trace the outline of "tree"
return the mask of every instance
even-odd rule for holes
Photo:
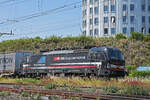
[[[117,40],[122,39],[126,39],[126,36],[124,34],[120,33],[121,34],[116,34],[115,37]]]
[[[147,34],[144,38],[145,41],[150,41],[150,34]]]
[[[132,32],[130,38],[130,39],[137,40],[141,40],[141,42],[144,38],[144,34],[137,32]]]

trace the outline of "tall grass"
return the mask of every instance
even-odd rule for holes
[[[108,81],[98,78],[89,78],[73,77],[44,77],[46,78],[42,78],[39,80],[31,78],[23,78],[17,79],[19,78],[14,79],[8,78],[0,78],[0,83],[18,83],[23,84],[40,85],[44,85],[45,87],[52,88],[57,88],[55,87],[60,85],[63,86],[68,86],[72,88],[73,87],[104,87],[117,86],[119,88],[125,88],[123,87],[131,85],[135,86],[133,85],[143,86],[141,87],[149,91],[150,91],[150,79],[148,78],[131,78],[127,77],[123,79],[117,79],[119,80],[113,79],[111,79]]]

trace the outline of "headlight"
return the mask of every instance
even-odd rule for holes
[[[111,68],[111,64],[107,64],[107,68]]]
[[[125,66],[120,66],[120,68],[125,68]]]
[[[117,66],[112,64],[111,65],[112,68],[117,68]]]
[[[29,65],[28,64],[24,64],[23,67],[28,67]]]

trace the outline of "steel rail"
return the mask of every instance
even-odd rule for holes
[[[2,85],[2,86],[10,86],[10,87],[17,86],[18,85],[19,87],[27,89],[27,90],[31,90],[31,89],[29,89],[29,87],[25,87],[25,86],[30,86],[31,84],[20,84],[20,83],[0,83],[0,87]],[[147,99],[150,99],[150,97],[149,96],[139,96],[139,95],[116,94],[116,93],[109,93],[109,94],[107,94],[107,95],[111,95],[112,96],[136,97],[136,98],[138,97],[138,98],[147,98]],[[87,86],[80,86],[77,88],[86,89],[86,88],[89,88],[90,89],[90,88],[95,88],[95,89],[102,89],[103,87],[87,87]],[[64,86],[64,85],[57,85],[56,87],[70,87],[69,85],[66,86],[66,85]],[[44,85],[34,85],[34,86],[41,86],[41,87],[44,87]],[[103,94],[103,95],[106,95],[106,94]],[[47,90],[48,91],[48,90]],[[60,91],[60,90],[59,91]],[[101,93],[102,94],[102,93]]]

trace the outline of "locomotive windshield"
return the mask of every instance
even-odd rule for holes
[[[117,50],[109,49],[109,50],[108,54],[109,58],[114,59],[119,59],[124,60],[124,57],[121,51]]]

